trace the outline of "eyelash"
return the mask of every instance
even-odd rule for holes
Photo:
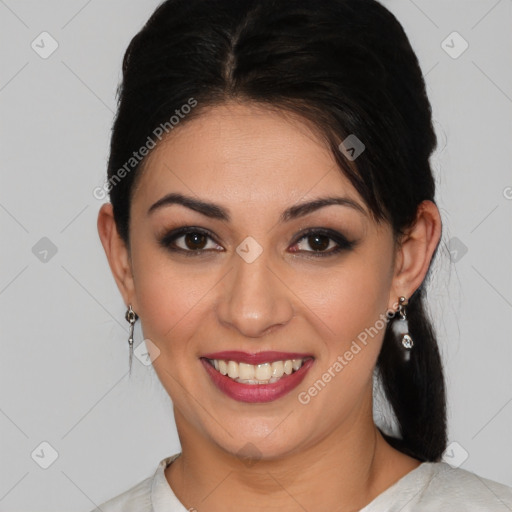
[[[322,228],[311,228],[300,234],[300,235],[293,244],[294,246],[303,240],[315,235],[326,237],[337,244],[338,246],[328,251],[292,251],[296,253],[304,252],[309,254],[313,257],[326,257],[335,255],[344,250],[350,250],[355,246],[355,242],[349,241],[341,234],[333,230]],[[191,227],[183,227],[172,230],[164,235],[159,242],[162,247],[173,252],[179,252],[188,257],[200,256],[207,252],[212,250],[210,249],[188,250],[173,246],[176,240],[188,234],[200,234],[206,236],[217,243],[210,232],[202,228]]]

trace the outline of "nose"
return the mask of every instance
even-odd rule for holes
[[[243,336],[253,338],[260,338],[272,331],[287,324],[294,317],[293,294],[280,277],[277,271],[270,267],[264,250],[261,255],[254,261],[249,263],[235,253],[233,257],[234,268],[227,275],[216,310],[218,318],[221,324],[237,331]]]

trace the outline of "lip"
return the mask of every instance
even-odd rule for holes
[[[267,384],[246,384],[237,382],[227,376],[223,375],[210,364],[206,359],[225,359],[217,356],[220,354],[234,354],[234,352],[223,352],[225,353],[211,354],[217,357],[209,357],[203,356],[200,360],[211,379],[219,390],[229,397],[237,401],[249,403],[264,403],[276,400],[286,395],[299,385],[302,381],[311,367],[314,363],[314,358],[308,359],[303,363],[300,369],[287,376],[284,376],[276,382]],[[286,359],[300,357],[291,357],[299,354],[294,354],[286,353]],[[270,362],[268,358],[261,362]],[[276,352],[272,354],[284,354]],[[246,362],[246,360],[240,360],[240,362]],[[239,352],[237,354],[248,354]],[[271,352],[266,352],[267,356]],[[258,363],[248,363],[251,364],[260,364]],[[231,360],[236,361],[233,357]]]
[[[254,353],[249,353],[241,351],[223,351],[221,352],[211,353],[203,355],[202,357],[208,359],[213,359],[240,362],[254,365],[266,363],[266,362],[283,361],[291,359],[303,359],[307,357],[313,357],[312,354],[269,351]]]

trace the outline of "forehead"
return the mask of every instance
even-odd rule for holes
[[[230,103],[205,109],[199,116],[177,127],[155,148],[146,161],[139,185],[140,196],[150,201],[172,189],[195,195],[233,202],[261,204],[277,201],[289,203],[308,197],[338,193],[363,203],[356,190],[340,170],[330,150],[318,131],[306,120],[282,111],[271,110],[261,105]]]

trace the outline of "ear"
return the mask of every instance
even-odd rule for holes
[[[396,305],[399,297],[404,296],[408,299],[419,288],[425,277],[430,265],[432,258],[440,240],[442,224],[438,208],[431,200],[424,200],[418,207],[415,223],[403,235],[396,253],[394,275],[390,294],[390,309],[397,309],[391,305]]]
[[[101,206],[98,214],[97,225],[99,236],[107,257],[111,271],[124,300],[125,304],[132,304],[136,311],[134,284],[129,251],[124,242],[118,233],[113,214],[113,207],[111,203],[106,203]]]

